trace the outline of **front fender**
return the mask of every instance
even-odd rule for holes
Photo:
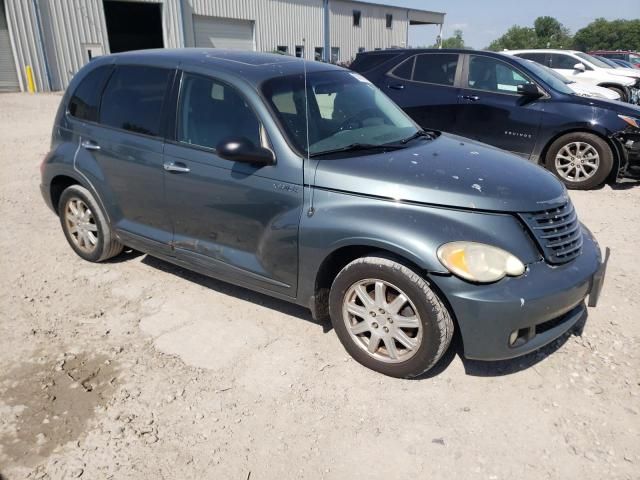
[[[300,226],[300,292],[299,299],[303,302],[314,294],[316,276],[324,260],[337,250],[347,246],[372,247],[388,251],[408,260],[426,272],[435,273],[448,273],[437,258],[436,252],[439,246],[450,241],[465,240],[491,244],[511,252],[527,264],[539,261],[541,257],[536,246],[514,215],[489,213],[472,210],[461,210],[399,202],[320,189],[316,189],[314,196],[314,209],[312,215],[303,215]]]

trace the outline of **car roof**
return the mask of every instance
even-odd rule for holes
[[[515,50],[505,50],[505,51],[513,54],[520,53],[552,53],[569,54],[584,53],[577,50],[563,49],[519,49]]]
[[[142,62],[147,65],[157,64],[164,66],[171,64],[177,66],[195,66],[206,69],[210,68],[212,72],[223,72],[239,76],[248,81],[257,84],[274,77],[304,73],[305,69],[309,73],[320,71],[337,70],[346,70],[341,67],[321,62],[304,60],[300,58],[284,55],[259,52],[220,49],[214,48],[182,48],[180,49],[154,49],[119,53],[99,58],[108,61],[114,60],[118,63],[131,63]]]

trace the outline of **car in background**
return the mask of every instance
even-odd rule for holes
[[[608,58],[614,60],[622,60],[628,62],[632,64],[634,68],[640,68],[640,54],[634,51],[614,50],[597,50],[588,52],[591,55],[596,55]]]
[[[614,91],[610,89],[589,84],[581,83],[568,79],[550,68],[539,64],[541,66],[546,69],[549,74],[554,76],[564,83],[577,95],[588,97],[599,98],[607,100],[621,100],[620,95]]]
[[[583,52],[570,50],[538,49],[530,50],[516,50],[504,51],[503,53],[534,61],[553,69],[567,78],[580,82],[609,88],[619,93],[623,101],[637,104],[640,97],[640,71],[633,69],[617,69],[598,59]]]
[[[640,67],[634,65],[627,61],[618,59],[609,59],[613,62],[618,65],[622,67],[629,68],[640,68]],[[606,58],[604,57],[603,57],[601,58]]]
[[[544,166],[560,178],[570,189],[590,189],[624,174],[630,159],[635,162],[640,139],[640,109],[627,104],[576,95],[566,84],[539,64],[515,56],[492,52],[460,49],[401,49],[392,51],[359,53],[351,67],[382,89],[416,121],[424,128],[442,130],[477,140],[520,155]]]

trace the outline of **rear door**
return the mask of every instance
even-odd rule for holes
[[[464,88],[461,89],[458,110],[457,133],[526,157],[530,156],[536,141],[542,113],[542,100],[523,96],[517,93],[518,85],[532,82],[525,73],[508,63],[495,57],[478,54],[469,54],[466,59],[463,80]]]
[[[461,73],[460,55],[456,53],[424,53],[409,57],[390,71],[384,78],[383,84],[378,86],[422,127],[452,132],[456,131],[456,105],[459,93],[458,80]]]
[[[117,65],[104,89],[99,108],[98,123],[86,126],[81,143],[82,154],[93,157],[85,166],[89,169],[94,161],[97,165],[103,188],[102,196],[111,214],[112,224],[128,245],[134,246],[140,242],[168,247],[171,237],[171,223],[165,212],[164,189],[162,116],[167,92],[176,70],[140,65]]]

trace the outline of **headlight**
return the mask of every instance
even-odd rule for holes
[[[480,243],[460,241],[444,244],[438,248],[437,255],[441,263],[452,273],[466,280],[481,283],[488,283],[497,281],[506,276],[519,276],[525,272],[525,266],[518,258],[506,251],[496,247]]]
[[[628,124],[635,128],[640,128],[640,120],[636,118],[624,115],[619,115],[617,116]]]

